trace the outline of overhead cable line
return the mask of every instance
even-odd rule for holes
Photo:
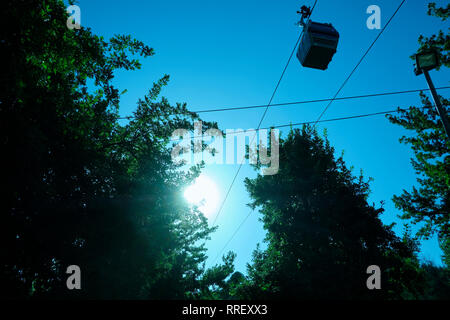
[[[251,210],[243,220],[236,230],[234,232],[227,242],[226,243],[222,249],[217,255],[214,260],[213,264],[214,264],[226,248],[233,239],[237,233],[238,233],[240,229],[245,223],[250,216],[254,210]]]
[[[397,110],[393,110],[364,114],[330,119],[320,120],[317,122],[329,122],[345,120],[360,118],[382,115],[390,114],[409,110],[412,108],[402,109],[398,108]],[[220,255],[225,250],[228,245],[233,239],[241,228],[245,223],[248,218],[253,211],[253,209],[243,220],[236,230],[234,231],[232,235],[228,240],[225,245],[216,257],[213,263],[215,263]],[[270,127],[272,128],[291,127],[310,124],[317,123],[316,121],[312,121],[308,122],[303,122],[288,124],[281,125]],[[424,106],[419,109],[426,109],[433,108],[433,106]],[[269,127],[264,129],[270,129]]]
[[[415,93],[423,91],[430,91],[430,89],[426,88],[424,89],[419,89],[399,91],[378,93],[361,95],[342,97],[333,99],[334,101],[345,100],[366,98],[383,96],[404,94],[411,93]],[[212,109],[200,110],[196,111],[194,110],[191,112],[199,113],[197,114],[204,113],[220,112],[229,111],[233,111],[250,109],[261,108],[266,107],[266,105],[252,105],[254,106],[231,107]],[[325,102],[333,100],[332,98],[328,98],[324,99],[319,99],[298,101],[281,103],[273,104],[270,105],[271,108],[279,106],[286,106],[304,104],[314,103]],[[438,90],[450,89],[450,85],[436,88]]]
[[[315,99],[273,104],[270,105],[271,108],[275,107],[296,105],[316,103],[332,101],[336,101],[353,100],[367,98],[395,95],[414,93],[425,91],[430,91],[429,87],[422,89],[418,89],[398,91],[376,93],[359,95],[333,98]],[[228,111],[234,111],[252,109],[267,107],[267,105],[255,105],[251,106],[230,107],[222,108],[218,108],[198,110],[192,110],[190,111],[198,114],[203,113],[223,112]],[[129,120],[135,118],[134,116],[128,116],[124,117],[119,117],[118,120]],[[436,90],[443,90],[450,89],[450,86],[444,86],[440,87],[437,87]]]
[[[285,66],[277,83],[269,101],[260,120],[256,130],[259,130],[264,119],[273,100],[275,96],[279,86],[282,80],[296,49],[301,39],[305,29],[303,28],[299,36],[291,53]],[[221,204],[213,222],[212,226],[214,226],[221,212],[234,184],[239,173],[242,167],[245,157],[241,161],[235,175],[227,192],[224,199]],[[314,4],[309,14],[309,18],[314,10],[318,0],[315,0]],[[250,146],[254,140],[257,135],[256,131],[251,141],[250,142]]]
[[[362,114],[350,116],[340,117],[321,120],[318,121],[319,123],[332,122],[353,119],[370,117],[380,115],[385,115],[405,111],[409,110],[409,108],[405,109],[399,108],[395,110],[390,110],[378,112]],[[308,121],[304,122],[290,123],[288,124],[276,125],[269,127],[263,128],[258,129],[260,130],[267,130],[281,128],[305,125],[314,124],[318,122],[316,121]],[[250,130],[234,131],[233,134],[252,132],[250,131],[258,131],[255,129],[248,129]],[[430,108],[430,106],[420,107],[421,108]],[[201,136],[197,136],[198,138]]]
[[[410,108],[403,109],[399,107],[398,109],[371,113],[361,114],[357,115],[340,117],[327,119],[316,121],[309,121],[293,123],[277,125],[274,125],[270,127],[261,128],[258,130],[266,130],[282,128],[299,126],[304,125],[308,125],[318,123],[322,123],[339,121],[370,117],[381,115],[385,115],[395,113],[406,111],[410,110]],[[247,129],[249,130],[233,131],[232,135],[257,131],[257,129]],[[418,108],[424,109],[431,108],[431,106],[424,106]],[[195,136],[193,138],[201,138],[204,136]],[[174,139],[170,141],[177,141],[182,139]]]
[[[374,40],[360,59],[356,65],[344,81],[333,97],[325,108],[319,116],[314,127],[317,123],[322,117],[342,90],[345,86],[351,77],[355,72],[359,66],[373,47],[377,41],[389,25],[390,23],[396,15],[405,2],[407,0],[402,0],[402,1],[396,10],[387,22]]]

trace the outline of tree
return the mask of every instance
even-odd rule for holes
[[[427,262],[422,265],[423,272],[425,276],[426,284],[424,293],[421,299],[428,300],[448,300],[450,296],[450,280],[449,269],[435,266],[432,262]]]
[[[301,129],[291,130],[286,139],[280,139],[279,149],[280,167],[277,175],[267,176],[258,175],[255,179],[246,179],[245,183],[252,199],[251,208],[259,208],[267,235],[265,239],[268,248],[255,250],[252,263],[248,265],[248,277],[237,291],[245,298],[282,299],[397,299],[416,297],[421,293],[420,283],[421,275],[416,254],[417,247],[414,241],[406,235],[403,240],[396,236],[390,226],[383,225],[379,217],[385,210],[368,204],[369,184],[362,176],[354,177],[343,161],[342,156],[336,159],[328,140],[320,138],[314,129],[306,125]],[[369,275],[365,272],[370,265],[378,265],[381,269],[382,290],[369,290],[365,284]],[[261,169],[259,162],[254,168]]]
[[[131,70],[140,69],[139,57],[151,57],[155,50],[129,36],[117,35],[107,41],[85,28],[70,31],[66,26],[67,14],[62,0],[22,0],[18,1],[3,1],[0,6],[2,26],[0,32],[0,48],[3,55],[0,94],[0,126],[2,154],[6,165],[1,183],[0,240],[3,248],[0,254],[0,280],[2,284],[2,296],[9,298],[32,298],[177,299],[191,297],[203,287],[205,248],[202,244],[212,231],[202,213],[188,207],[180,194],[181,190],[199,174],[201,165],[184,172],[171,161],[171,133],[178,128],[192,129],[197,114],[188,111],[185,104],[170,105],[166,98],[157,99],[163,86],[167,84],[169,77],[164,75],[138,103],[132,119],[127,123],[121,122],[118,115],[121,93],[113,85],[114,74],[118,69]],[[65,287],[67,266],[77,264],[82,270],[82,290],[70,292]],[[217,123],[203,122],[203,129],[217,128]]]
[[[234,272],[234,260],[237,254],[230,252],[222,258],[223,262],[223,265],[216,265],[205,271],[204,275],[202,278],[202,284],[201,289],[198,293],[198,298],[212,300],[230,300],[233,296],[233,291],[240,278],[244,276],[239,272]]]
[[[403,143],[411,145],[415,155],[411,162],[418,176],[419,187],[413,187],[411,191],[403,190],[403,194],[392,197],[396,207],[403,211],[401,218],[411,220],[415,224],[422,224],[417,234],[422,238],[428,238],[433,234],[437,233],[440,245],[444,253],[444,263],[450,267],[450,142],[446,135],[438,114],[433,105],[425,95],[421,93],[423,107],[412,107],[407,110],[401,110],[398,116],[388,115],[389,120],[393,123],[397,124],[411,131],[412,135],[404,136],[399,140]],[[439,54],[442,66],[450,68],[450,59],[449,55],[450,45],[450,34],[442,31],[430,37],[419,36],[420,51],[432,48],[436,49]],[[448,19],[450,12],[450,4],[445,8],[437,8],[434,2],[428,5],[428,14],[437,16],[444,20]],[[441,97],[442,104],[448,115],[449,109],[449,100]]]

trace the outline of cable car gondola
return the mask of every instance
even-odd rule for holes
[[[303,26],[303,35],[300,42],[297,53],[297,57],[302,66],[322,70],[326,70],[334,55],[336,53],[339,40],[339,33],[331,24],[314,22],[310,20],[305,24],[303,20],[309,17],[310,13],[310,9],[304,6],[301,11],[302,19],[299,24]]]

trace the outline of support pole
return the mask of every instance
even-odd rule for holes
[[[422,70],[424,74],[433,98],[435,106],[440,117],[445,131],[447,135],[447,138],[450,139],[450,127],[445,109],[443,108],[439,97],[437,93],[435,88],[428,71],[426,70]]]

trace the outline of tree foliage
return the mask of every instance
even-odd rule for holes
[[[67,15],[63,0],[23,0],[18,1],[2,1],[0,8],[2,25],[0,47],[3,54],[0,95],[0,127],[1,145],[5,168],[1,186],[0,240],[2,244],[0,267],[2,294],[9,298],[59,298],[70,297],[112,299],[163,298],[178,299],[192,297],[208,284],[204,275],[205,248],[203,242],[212,231],[202,213],[189,209],[179,192],[199,174],[200,165],[185,173],[171,161],[171,133],[178,128],[190,129],[199,116],[188,111],[185,104],[170,105],[166,98],[156,99],[170,78],[165,74],[137,104],[131,122],[121,122],[118,115],[121,93],[112,83],[117,70],[135,70],[141,67],[139,59],[152,56],[155,50],[129,36],[117,35],[107,41],[85,28],[70,31],[66,26]],[[66,267],[78,264],[82,271],[82,291],[70,292],[66,287]],[[217,127],[216,123],[203,122],[203,129]]]
[[[263,224],[267,234],[265,240],[267,248],[263,250],[259,248],[254,252],[252,263],[248,267],[248,276],[239,289],[240,294],[247,298],[287,299],[395,299],[416,297],[422,292],[419,284],[421,277],[418,260],[415,255],[417,248],[412,238],[399,239],[389,226],[383,225],[379,217],[384,210],[368,203],[369,183],[361,176],[355,177],[345,165],[342,157],[336,158],[328,140],[320,138],[311,127],[306,126],[301,129],[292,130],[284,140],[280,139],[280,167],[277,175],[269,176],[258,175],[255,179],[246,179],[246,185],[252,199],[251,207],[260,209]],[[366,283],[368,276],[365,270],[372,265],[379,265],[382,271],[382,290],[368,290]]]
[[[446,135],[438,114],[434,106],[430,101],[428,97],[421,93],[423,107],[412,107],[408,110],[401,110],[398,116],[388,116],[390,121],[411,131],[410,135],[402,137],[400,141],[411,146],[416,156],[410,161],[418,176],[418,187],[414,186],[411,191],[404,190],[401,195],[394,196],[393,200],[396,206],[403,211],[402,219],[411,219],[413,223],[421,225],[418,235],[422,238],[428,238],[437,232],[441,248],[444,252],[444,262],[449,266],[450,260],[450,141]],[[429,37],[419,36],[419,52],[431,48],[436,49],[440,56],[441,66],[450,67],[449,53],[450,47],[450,33],[441,31],[437,34]],[[446,8],[437,8],[435,3],[430,3],[428,13],[446,20],[450,13],[448,4]],[[450,103],[448,99],[441,97],[441,102],[448,116]]]

